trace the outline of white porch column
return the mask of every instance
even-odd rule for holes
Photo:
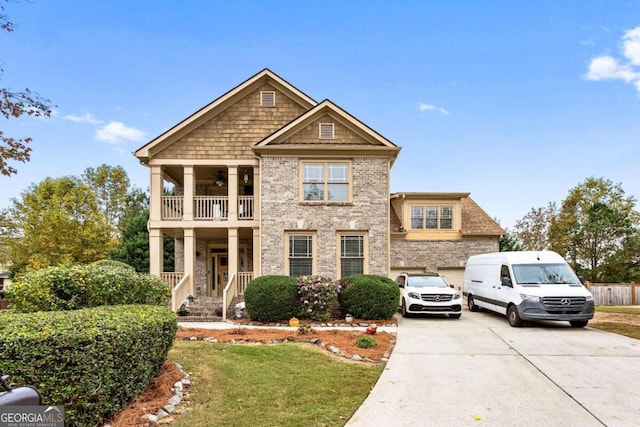
[[[239,254],[239,247],[238,228],[228,228],[228,262],[229,278],[233,274],[237,274],[239,270],[238,266]]]
[[[189,274],[189,282],[190,294],[194,296],[195,282],[195,276],[196,268],[195,270],[196,250],[196,235],[194,229],[184,229],[184,270],[185,274]]]
[[[150,257],[150,274],[158,276],[163,272],[163,238],[161,230],[157,229],[150,229],[149,232],[149,241],[150,251],[149,255]]]
[[[261,228],[257,227],[253,229],[253,274],[254,278],[261,276],[261,240],[260,229]]]
[[[150,221],[161,221],[161,198],[163,194],[163,183],[162,170],[161,166],[151,166],[150,189]]]
[[[238,221],[238,182],[237,167],[233,166],[228,168],[228,200],[229,204],[228,209],[228,215],[229,221]]]
[[[194,209],[194,203],[193,199],[194,193],[194,166],[184,166],[184,190],[183,188],[184,193],[183,220],[185,221],[189,221],[193,220],[194,216],[193,207]]]

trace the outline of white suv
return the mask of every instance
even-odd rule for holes
[[[460,318],[462,312],[461,295],[439,275],[435,273],[413,274],[415,273],[402,273],[396,278],[396,282],[400,288],[401,295],[400,302],[400,308],[403,317],[407,317],[411,314],[447,314],[451,318]]]

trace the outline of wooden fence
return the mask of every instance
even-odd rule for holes
[[[634,283],[592,283],[586,282],[585,285],[593,295],[595,304],[600,305],[622,306],[631,305],[636,305],[640,304],[640,284]]]

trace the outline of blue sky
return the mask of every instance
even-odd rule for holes
[[[19,174],[0,178],[0,209],[8,206],[11,199],[48,176],[80,175],[86,168],[106,164],[123,166],[135,186],[148,188],[149,170],[139,164],[131,152],[263,68],[269,68],[317,101],[328,98],[403,148],[392,170],[392,191],[467,192],[493,217],[509,228],[532,208],[562,201],[571,189],[592,175],[621,183],[626,193],[640,198],[640,1],[611,0],[537,1],[195,1],[95,1],[35,0],[5,3],[5,13],[18,26],[13,33],[0,33],[0,85],[16,90],[29,87],[57,104],[53,117],[46,119],[23,118],[0,121],[0,127],[9,137],[33,136],[31,162],[18,165]]]

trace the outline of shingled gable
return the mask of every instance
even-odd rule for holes
[[[303,150],[307,153],[317,150],[325,151],[330,150],[335,154],[341,153],[346,154],[353,152],[375,154],[396,158],[400,148],[329,100],[325,100],[292,121],[288,124],[257,143],[253,147],[254,152],[261,154]],[[333,139],[320,139],[318,129],[319,123],[332,123],[335,127],[335,135]]]
[[[305,111],[315,106],[317,102],[270,70],[266,68],[259,72],[205,106],[143,146],[133,153],[142,163],[147,164],[151,158],[178,140],[221,113],[248,94],[267,84],[284,94]]]

